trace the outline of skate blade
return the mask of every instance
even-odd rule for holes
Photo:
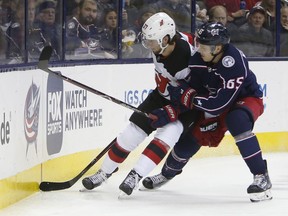
[[[155,189],[156,188],[150,189],[143,186],[141,186],[137,189],[140,191],[154,191]]]
[[[249,194],[250,198],[250,201],[253,202],[258,202],[267,200],[271,200],[273,197],[270,189],[263,192],[259,193],[253,193]]]
[[[140,186],[138,190],[141,191],[147,191],[148,189],[143,186]]]
[[[120,191],[118,197],[119,200],[125,199],[129,197],[129,195],[128,195],[124,192],[121,190]]]
[[[93,190],[87,189],[83,187],[84,188],[79,189],[79,192],[91,192]]]

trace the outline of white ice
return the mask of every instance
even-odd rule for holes
[[[90,215],[99,216],[142,216],[146,215],[161,216],[178,215],[201,216],[199,215],[212,216],[275,216],[284,216],[288,215],[288,152],[283,153],[265,153],[264,156],[268,161],[269,174],[273,185],[272,190],[273,200],[255,203],[250,202],[246,189],[252,181],[252,176],[240,156],[232,156],[212,158],[196,159],[191,159],[182,174],[178,176],[166,185],[159,189],[154,191],[134,191],[132,195],[120,200],[118,199],[119,191],[118,187],[127,174],[129,170],[120,170],[111,177],[106,184],[91,191],[83,192],[78,191],[82,189],[81,180],[69,189],[60,191],[46,192],[39,192],[11,206],[0,211],[0,216],[61,216],[65,215],[74,216],[86,216]],[[159,166],[153,173],[159,172],[160,168]]]

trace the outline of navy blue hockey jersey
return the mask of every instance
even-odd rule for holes
[[[189,67],[191,70],[189,83],[191,87],[197,90],[197,94],[193,102],[195,108],[213,115],[217,115],[221,113],[238,99],[246,97],[254,97],[261,98],[263,94],[258,85],[255,74],[249,69],[248,61],[242,51],[239,50],[229,43],[225,48],[222,58],[215,64],[210,64],[202,60],[200,53],[197,53],[190,58]]]
[[[100,48],[103,46],[104,42],[109,40],[109,37],[107,29],[98,28],[98,27],[93,24],[91,24],[85,27],[82,25],[80,23],[74,16],[72,19],[67,22],[66,35],[66,50],[73,50],[82,46],[81,43],[83,42],[87,44],[87,46],[94,46],[95,50],[96,48]]]

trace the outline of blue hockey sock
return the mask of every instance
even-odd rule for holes
[[[162,175],[170,179],[181,173],[183,168],[187,163],[192,156],[198,152],[201,146],[199,145],[191,133],[187,133],[187,134],[181,137],[172,150],[168,156],[164,165],[162,169]]]
[[[243,158],[249,168],[251,173],[255,175],[258,174],[263,174],[266,172],[267,168],[265,163],[262,157],[262,153],[257,139],[255,135],[251,133],[251,136],[246,138],[242,140],[237,141],[236,143]]]
[[[182,172],[182,168],[185,166],[189,159],[184,159],[180,158],[175,154],[174,149],[173,149],[168,156],[164,165],[161,172],[162,172],[162,175],[166,177],[168,179],[170,179],[174,177]]]
[[[241,109],[237,109],[232,111],[227,115],[226,120],[226,124],[230,132],[235,139],[240,152],[244,160],[249,168],[251,173],[255,175],[258,174],[262,174],[266,172],[266,165],[262,157],[262,153],[256,136],[252,133],[253,125],[254,124],[251,115],[245,110]]]

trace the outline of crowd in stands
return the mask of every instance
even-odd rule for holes
[[[52,60],[95,59],[108,58],[113,59],[120,58],[151,58],[150,53],[141,44],[141,37],[140,33],[142,25],[150,16],[157,12],[162,11],[167,13],[175,20],[178,31],[191,32],[192,25],[196,24],[195,28],[204,22],[211,21],[222,22],[227,28],[231,36],[231,41],[249,57],[270,57],[276,55],[276,8],[276,0],[202,0],[196,1],[196,19],[194,23],[191,18],[191,0],[77,0],[62,1],[58,0],[0,0],[0,54],[1,64],[13,64],[37,61],[40,53],[44,46],[51,45],[54,49]],[[288,56],[288,11],[287,0],[281,0],[280,16],[281,20],[280,39],[280,56]],[[120,46],[121,52],[117,51]]]

